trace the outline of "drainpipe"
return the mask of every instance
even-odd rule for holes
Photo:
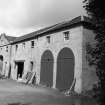
[[[11,68],[10,69],[11,63],[11,57],[12,49],[12,45],[10,43],[10,50],[8,56],[9,54],[9,68],[8,77],[10,72],[11,73],[10,70]],[[11,76],[11,75],[10,73],[10,78]]]

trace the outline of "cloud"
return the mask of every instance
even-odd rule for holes
[[[70,19],[76,16],[78,16],[82,14],[83,13],[82,2],[81,0],[61,0],[63,1],[59,0],[49,0],[52,1],[49,7],[48,5],[48,8],[43,9],[45,10],[41,10],[41,16],[42,14],[41,18],[42,17],[41,19],[43,24],[50,24],[51,22],[51,24],[55,23],[59,21],[62,21],[66,19]]]
[[[0,24],[1,22],[3,26],[8,27],[15,27],[22,28],[29,27],[34,24],[33,23],[34,21],[37,25],[39,23],[37,23],[38,21],[37,20],[39,16],[38,16],[40,8],[38,0],[10,0],[13,2],[6,2],[9,0],[5,0],[5,2],[6,4],[9,3],[8,5],[3,4],[5,3],[3,1],[1,5],[5,5],[3,6],[0,8],[0,15],[1,19],[0,20]],[[4,6],[8,6],[6,7]]]
[[[44,27],[49,25],[54,24],[57,22],[63,21],[67,19],[70,19],[83,13],[84,12],[82,6],[82,0],[0,0],[0,32],[6,32],[12,34],[19,34],[30,31],[34,29],[34,30],[44,26]]]

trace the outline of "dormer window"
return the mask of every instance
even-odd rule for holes
[[[34,48],[34,41],[31,41],[31,48]]]
[[[49,36],[46,37],[48,43],[50,43],[50,41],[51,37]]]
[[[69,31],[65,31],[64,33],[63,31],[64,37],[65,40],[69,40]]]

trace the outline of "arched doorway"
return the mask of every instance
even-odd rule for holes
[[[56,88],[58,88],[60,90],[65,90],[69,89],[73,81],[74,77],[74,55],[72,51],[70,50],[72,49],[67,48],[63,48],[59,53],[57,59],[57,69],[56,84]]]
[[[3,66],[3,57],[4,56],[0,55],[0,74],[2,72]]]
[[[40,83],[43,85],[50,87],[52,87],[53,83],[53,63],[54,61],[52,53],[50,50],[46,50],[43,54],[41,58],[41,65],[40,78]]]

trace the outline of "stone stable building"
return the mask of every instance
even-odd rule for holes
[[[16,39],[16,37],[8,36],[4,33],[2,35],[1,33],[0,40],[0,74],[1,72],[7,76],[9,75],[10,64],[11,54],[10,56],[11,52],[11,47],[10,43]]]
[[[4,69],[4,63],[3,64],[3,68],[2,73],[7,76],[10,76],[12,79],[17,80],[18,78],[22,78],[26,75],[28,71],[33,71],[36,75],[36,84],[41,84],[49,87],[56,88],[60,90],[65,90],[70,89],[72,85],[75,92],[81,93],[83,91],[92,89],[93,84],[97,81],[97,77],[94,68],[89,66],[86,57],[86,44],[89,43],[93,43],[94,41],[93,25],[92,24],[87,17],[83,16],[80,16],[75,18],[70,21],[65,21],[61,23],[56,24],[50,27],[45,28],[28,34],[17,38],[11,42],[6,44],[3,46],[0,45],[0,48],[4,48],[8,46],[9,50],[7,55],[1,51],[0,52],[0,58],[3,63],[8,57],[8,64],[7,68]]]

